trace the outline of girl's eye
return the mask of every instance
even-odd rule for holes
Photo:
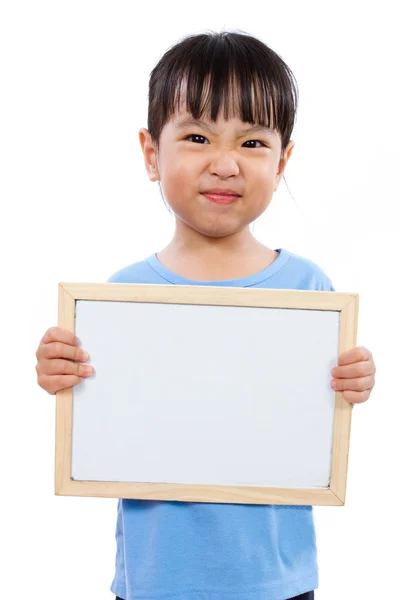
[[[192,134],[185,138],[185,139],[189,140],[190,138],[194,138],[193,142],[202,144],[201,140],[205,140],[208,142],[207,138],[198,134]]]
[[[257,147],[266,147],[266,145],[262,142],[259,140],[250,140],[244,143],[247,144],[252,144],[257,143],[262,145]],[[252,148],[256,148],[256,146],[249,146]]]

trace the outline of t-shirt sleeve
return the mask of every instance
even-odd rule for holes
[[[332,292],[336,291],[333,285],[331,280],[327,277],[321,284],[321,291],[332,291]]]
[[[121,278],[120,272],[119,271],[114,273],[107,279],[107,283],[119,283]]]

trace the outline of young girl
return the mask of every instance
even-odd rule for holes
[[[254,238],[249,227],[267,208],[280,182],[294,145],[290,139],[296,115],[297,95],[295,80],[290,70],[279,56],[259,40],[244,34],[225,32],[190,36],[168,50],[151,73],[149,92],[148,129],[140,129],[140,141],[149,178],[157,182],[176,219],[175,234],[166,248],[144,260],[123,268],[110,278],[109,282],[227,286],[334,291],[331,281],[317,265],[284,249],[269,249]],[[124,600],[283,600],[291,598],[311,600],[318,585],[316,546],[312,507],[139,501],[121,499],[118,503],[116,572],[110,590]],[[37,352],[38,383],[49,393],[78,384],[82,377],[90,376],[93,368],[79,364],[87,360],[74,335],[60,328],[50,328],[42,339]],[[360,347],[341,355],[331,383],[350,403],[367,401],[374,383],[375,368],[370,351]]]

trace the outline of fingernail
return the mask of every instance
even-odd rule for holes
[[[84,366],[82,369],[83,374],[86,375],[91,375],[93,372],[93,368],[90,366]]]
[[[337,382],[334,380],[332,380],[331,383],[332,388],[336,389],[337,385]]]
[[[87,352],[83,351],[82,354],[82,361],[87,361],[89,358],[89,356]]]

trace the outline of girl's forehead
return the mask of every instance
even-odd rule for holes
[[[174,112],[173,118],[174,124],[178,126],[200,124],[206,124],[212,126],[216,123],[224,123],[243,124],[244,122],[240,119],[236,117],[230,117],[227,119],[225,119],[221,111],[216,120],[217,121],[212,121],[210,114],[205,113],[200,116],[197,119],[193,114],[186,110],[180,110]]]
[[[250,112],[242,109],[245,101],[237,83],[232,82],[228,91],[218,93],[218,113],[215,121],[210,117],[217,98],[213,95],[210,82],[205,82],[200,92],[200,96],[193,103],[193,94],[189,96],[185,78],[175,92],[170,119],[179,124],[183,122],[190,124],[214,124],[218,123],[222,125],[242,127],[249,124],[253,126],[257,125],[269,130],[269,134],[276,133],[273,123],[273,117],[274,113],[272,97],[267,100],[270,106],[268,110],[260,108],[259,104],[263,94],[255,101],[254,90],[247,90],[247,99],[251,98],[252,110],[249,110],[254,119],[257,112],[261,119],[261,114],[268,122],[243,121],[244,113]],[[260,104],[265,103],[263,99]]]
[[[246,122],[239,118],[234,116],[225,118],[222,112],[218,115],[216,121],[213,121],[209,115],[205,114],[198,118],[196,118],[189,112],[185,110],[179,110],[174,113],[171,119],[171,123],[174,130],[178,131],[191,126],[199,126],[215,132],[219,130],[228,128],[236,131],[239,133],[262,132],[262,133],[274,136],[278,135],[275,129],[263,124],[257,124]]]

